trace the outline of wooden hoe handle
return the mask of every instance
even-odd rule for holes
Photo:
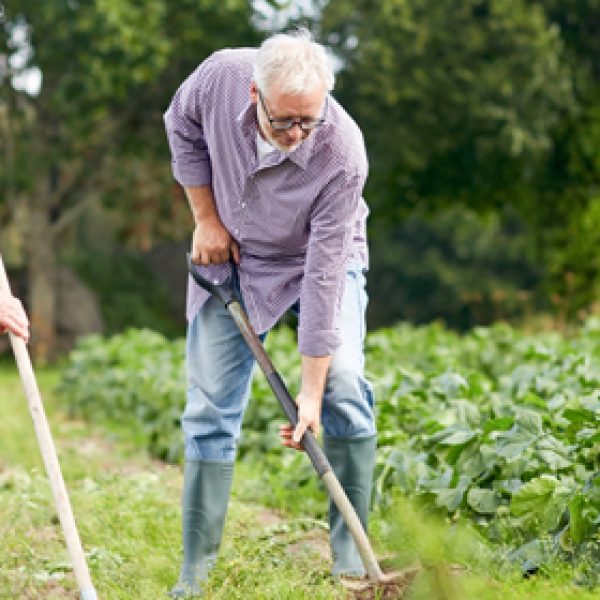
[[[25,341],[16,335],[9,333],[10,341],[27,399],[40,449],[50,483],[56,508],[68,549],[82,600],[97,600],[97,595],[91,579],[76,526],[72,510],[43,406],[41,397]],[[10,291],[10,284],[0,255],[0,290]]]

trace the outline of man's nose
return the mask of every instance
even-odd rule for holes
[[[303,138],[304,132],[301,127],[300,123],[294,123],[292,127],[288,130],[288,134],[294,141],[298,141]]]

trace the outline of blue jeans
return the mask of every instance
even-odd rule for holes
[[[185,456],[187,460],[215,460],[234,462],[236,453],[236,443],[240,435],[243,416],[250,394],[251,378],[255,360],[227,309],[216,298],[210,297],[188,326],[186,363],[188,380],[187,401],[182,420],[182,427],[185,438]],[[364,376],[364,361],[365,315],[367,300],[364,275],[360,266],[348,268],[342,305],[337,319],[343,341],[333,354],[323,399],[322,423],[325,433],[331,437],[348,439],[370,437],[376,433],[373,411],[373,396],[371,386]]]

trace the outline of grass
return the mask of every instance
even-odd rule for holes
[[[123,439],[123,428],[117,436],[92,424],[69,420],[60,409],[60,402],[52,392],[58,380],[57,370],[40,370],[37,375],[80,534],[99,599],[163,599],[177,577],[180,558],[180,510],[181,468],[153,461]],[[329,578],[323,497],[318,501],[317,485],[309,477],[305,486],[295,486],[282,475],[270,472],[252,463],[242,462],[236,466],[233,493],[220,557],[207,588],[208,599],[335,599],[344,597],[343,589]],[[13,364],[0,365],[0,537],[0,599],[62,599],[79,598],[25,399]],[[599,595],[572,585],[573,573],[560,564],[542,576],[524,581],[517,572],[492,569],[474,533],[447,525],[401,498],[393,508],[374,518],[372,530],[378,549],[395,551],[400,567],[419,562],[422,571],[406,597],[415,600],[503,600],[507,598],[519,600],[591,600]]]
[[[117,449],[86,424],[67,421],[56,409],[56,403],[50,392],[56,382],[56,374],[52,371],[39,373],[38,378],[79,530],[96,587],[101,598],[159,598],[163,596],[178,557],[177,539],[169,534],[178,528],[178,470],[174,467],[158,467],[128,446]],[[0,405],[4,417],[0,423],[0,478],[0,531],[5,550],[0,556],[0,598],[78,598],[77,589],[68,565],[69,561],[27,407],[18,379],[3,370],[0,379]]]
[[[181,468],[153,461],[130,445],[111,439],[109,434],[87,423],[66,420],[52,391],[58,381],[56,371],[38,371],[37,376],[79,531],[97,592],[100,599],[163,599],[177,577],[180,561],[180,506]],[[0,599],[62,599],[79,597],[40,455],[32,423],[18,377],[11,364],[0,367],[0,495],[0,536],[3,546],[0,556]],[[274,512],[252,502],[241,501],[235,489],[229,509],[222,555],[207,593],[208,598],[337,598],[341,590],[329,580],[325,566],[315,567],[315,555],[309,549],[291,555],[281,550],[304,531],[301,519],[292,520],[283,526]],[[241,467],[236,474],[236,482],[249,474]]]

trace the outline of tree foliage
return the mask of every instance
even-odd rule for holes
[[[538,286],[565,316],[571,318],[592,305],[600,288],[600,264],[595,235],[583,234],[599,227],[597,205],[600,182],[600,44],[596,29],[600,18],[599,0],[572,1],[472,0],[460,3],[419,0],[384,0],[378,3],[337,1],[325,5],[317,24],[342,60],[338,91],[342,100],[364,128],[371,159],[371,173],[366,195],[373,209],[371,237],[393,239],[399,223],[416,208],[436,211],[460,202],[485,213],[510,205],[526,226],[542,271]],[[511,252],[503,245],[498,251]]]
[[[162,113],[177,85],[210,52],[222,46],[252,44],[259,38],[252,24],[252,6],[248,0],[157,1],[152,3],[120,0],[52,0],[42,3],[31,0],[5,0],[0,4],[3,36],[0,48],[2,61],[0,111],[8,166],[0,180],[6,191],[0,226],[9,224],[13,245],[11,256],[28,267],[31,311],[36,337],[33,341],[34,353],[41,357],[52,353],[56,309],[54,298],[56,260],[71,225],[89,204],[110,193],[131,227],[148,216],[147,206],[154,208],[172,200],[168,155],[162,127]],[[40,93],[29,93],[20,86],[37,69],[43,78]]]
[[[507,0],[454,2],[447,0],[433,3],[426,0],[386,0],[380,3],[339,1],[330,3],[324,8],[321,24],[324,35],[343,59],[344,68],[340,76],[339,95],[365,130],[372,166],[369,190],[377,209],[387,209],[379,214],[397,214],[397,209],[428,200],[432,202],[462,196],[471,203],[489,207],[498,197],[498,190],[512,185],[516,179],[522,179],[552,145],[552,130],[561,114],[574,106],[569,71],[561,59],[564,48],[557,28],[551,25],[540,7]]]
[[[564,58],[572,74],[573,87],[576,104],[575,110],[563,114],[553,134],[553,147],[546,160],[536,172],[531,188],[529,205],[526,213],[537,238],[540,249],[540,261],[547,266],[546,289],[566,316],[572,317],[588,310],[596,301],[600,285],[600,265],[596,232],[600,226],[600,213],[597,208],[600,189],[600,43],[597,26],[600,21],[600,4],[599,0],[571,1],[543,0],[540,4],[555,27],[559,30],[565,46]]]
[[[444,307],[459,321],[482,311],[464,307],[465,292],[515,298],[535,285],[567,316],[591,305],[600,286],[598,251],[600,160],[600,44],[596,26],[600,19],[600,0],[467,0],[463,2],[417,0],[335,1],[314,0],[311,16],[317,35],[341,60],[336,94],[365,132],[372,170],[365,194],[371,207],[372,264],[389,284],[383,296],[375,285],[371,290],[373,305],[387,308],[388,297],[403,297],[402,315],[416,315],[422,308],[433,317]],[[97,215],[101,213],[112,240],[145,249],[163,239],[189,233],[189,215],[180,191],[172,182],[161,116],[178,84],[215,48],[256,44],[266,32],[258,8],[294,15],[296,4],[274,0],[256,4],[250,0],[159,0],[147,3],[136,0],[0,0],[0,148],[3,158],[0,174],[0,243],[8,266],[27,266],[35,354],[51,354],[55,300],[55,265],[69,251],[89,250],[101,236]],[[493,219],[509,213],[524,225],[518,241],[502,233],[492,239],[484,225],[478,233],[472,207],[491,220],[497,233],[511,225]],[[416,292],[424,280],[441,293],[425,302]],[[459,238],[470,231],[468,260],[458,256]],[[25,88],[41,75],[40,93]],[[95,207],[83,225],[80,216],[91,206]],[[409,269],[394,268],[402,255]],[[516,246],[523,260],[513,261]],[[423,246],[433,236],[433,249]]]

